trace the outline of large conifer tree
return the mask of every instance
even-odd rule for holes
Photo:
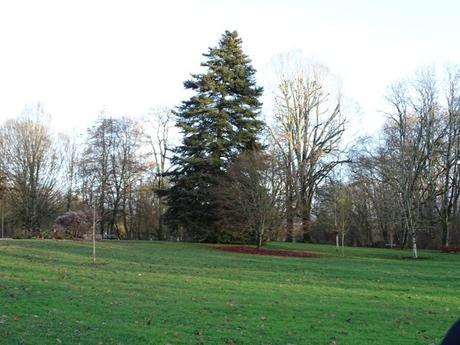
[[[211,48],[204,54],[205,60],[201,65],[206,71],[201,74],[194,74],[191,79],[184,82],[185,88],[196,92],[189,100],[182,102],[177,111],[177,126],[183,134],[182,144],[176,148],[172,161],[175,168],[171,174],[172,188],[167,192],[169,208],[166,214],[166,219],[170,225],[185,230],[189,239],[213,241],[218,240],[215,226],[217,220],[216,203],[213,197],[213,190],[219,178],[224,175],[229,164],[238,154],[245,150],[258,149],[258,136],[264,124],[258,119],[261,106],[259,99],[263,91],[262,87],[256,86],[255,71],[251,64],[251,60],[243,53],[242,42],[236,31],[226,31],[222,36],[217,47]]]

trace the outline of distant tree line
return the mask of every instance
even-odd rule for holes
[[[439,82],[434,69],[426,68],[418,71],[413,77],[391,85],[386,98],[388,105],[385,124],[379,136],[374,138],[360,138],[348,155],[352,163],[344,169],[345,178],[330,177],[319,189],[315,203],[314,211],[317,220],[315,233],[318,241],[331,241],[331,235],[346,232],[347,244],[368,246],[379,245],[411,247],[417,257],[417,246],[433,248],[458,246],[460,239],[459,217],[460,169],[460,69],[448,67],[443,77],[443,82]]]
[[[0,169],[1,183],[1,211],[3,236],[24,237],[80,237],[90,232],[95,209],[97,230],[101,237],[107,236],[130,239],[165,239],[162,215],[165,203],[155,194],[159,188],[166,188],[167,182],[163,175],[167,168],[166,159],[166,148],[169,142],[171,111],[163,108],[154,109],[144,121],[123,117],[112,117],[102,114],[88,130],[82,138],[57,135],[50,130],[42,105],[27,108],[17,119],[7,121],[0,129],[0,152],[2,157]]]
[[[241,39],[236,32],[225,31],[217,45],[203,54],[202,71],[183,83],[192,95],[175,109],[156,108],[143,120],[102,114],[82,136],[57,135],[50,129],[48,116],[40,104],[26,109],[18,118],[6,121],[0,127],[0,205],[2,236],[29,237],[80,237],[88,233],[94,218],[99,236],[112,238],[251,243],[261,246],[267,240],[304,241],[367,246],[412,247],[416,257],[418,247],[456,246],[460,239],[458,212],[459,197],[460,113],[460,70],[451,67],[445,75],[445,82],[440,83],[432,69],[421,70],[415,77],[393,84],[386,96],[388,107],[386,123],[377,138],[359,138],[347,151],[342,141],[347,125],[340,85],[326,67],[284,54],[277,59],[273,106],[269,114],[261,114],[263,88],[257,85],[254,69],[248,56],[243,52]],[[180,132],[180,143],[172,146],[173,126]]]

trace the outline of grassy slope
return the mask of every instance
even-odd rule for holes
[[[338,345],[377,344],[437,344],[448,326],[460,315],[460,255],[421,252],[429,260],[415,261],[397,259],[410,253],[397,250],[360,249],[347,248],[345,257],[336,256],[332,246],[273,243],[270,247],[317,251],[329,254],[325,258],[311,259],[258,256],[220,252],[203,245],[145,242],[106,241],[98,244],[99,259],[103,264],[92,267],[90,243],[60,241],[0,241],[0,344],[7,344],[233,344],[329,344],[334,336]]]

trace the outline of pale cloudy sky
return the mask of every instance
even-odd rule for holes
[[[382,100],[388,83],[412,73],[417,67],[428,64],[460,63],[460,2],[452,0],[424,1],[401,0],[373,1],[368,0],[276,1],[217,1],[128,1],[0,0],[0,122],[19,114],[25,105],[40,101],[52,116],[53,126],[59,130],[84,129],[104,107],[108,114],[140,116],[156,105],[174,106],[187,96],[182,84],[189,74],[200,70],[201,54],[216,43],[224,30],[238,30],[244,42],[244,50],[253,60],[259,83],[266,86],[266,100],[271,96],[270,83],[272,72],[272,57],[282,52],[300,49],[304,55],[326,64],[342,80],[344,94],[360,104],[361,114],[353,120],[354,131],[377,128],[381,123]],[[267,107],[263,110],[267,113],[271,110]]]

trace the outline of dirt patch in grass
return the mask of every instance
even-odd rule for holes
[[[280,250],[264,248],[259,248],[243,246],[216,246],[215,248],[222,251],[238,253],[258,255],[278,256],[287,257],[317,258],[321,256],[316,253],[307,252],[303,251],[298,251]]]
[[[428,257],[420,257],[420,256],[416,258],[415,258],[412,256],[403,256],[401,257],[400,258],[400,259],[405,260],[415,260],[413,261],[422,260],[427,260],[430,258]]]

